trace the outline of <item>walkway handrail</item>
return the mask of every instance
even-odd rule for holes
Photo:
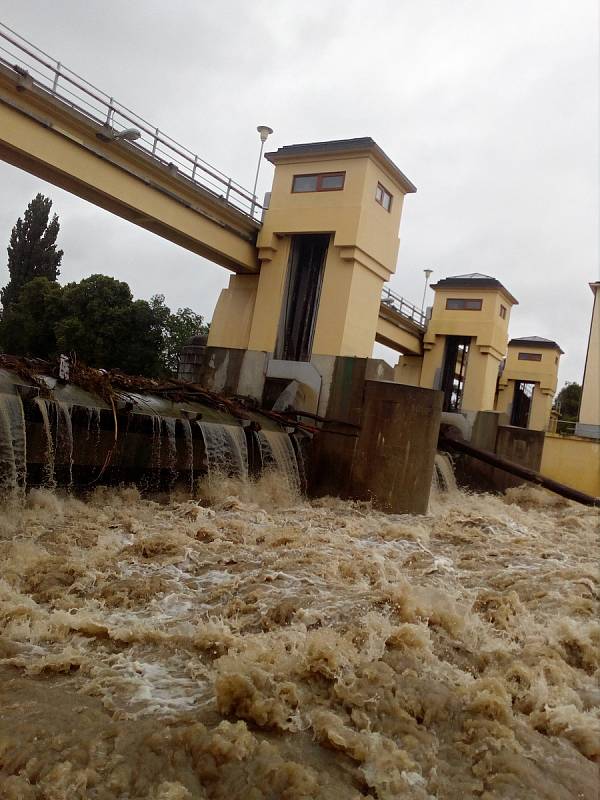
[[[383,287],[381,298],[381,303],[394,311],[403,317],[410,320],[418,327],[424,331],[426,328],[426,316],[423,311],[387,287]]]
[[[117,134],[133,126],[141,133],[140,137],[130,143],[166,166],[177,171],[198,186],[221,198],[252,219],[260,215],[262,208],[253,194],[231,178],[179,143],[137,114],[68,68],[4,24],[0,22],[0,63],[23,76],[27,76],[37,85],[90,119]]]

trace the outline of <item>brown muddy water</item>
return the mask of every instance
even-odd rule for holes
[[[598,518],[595,512],[532,489],[511,490],[505,498],[455,492],[435,499],[427,517],[385,516],[364,505],[331,500],[307,502],[288,496],[271,476],[252,486],[221,481],[206,489],[203,502],[173,498],[166,504],[142,499],[136,490],[98,490],[85,501],[32,490],[24,504],[0,511],[0,798],[5,799],[150,798],[154,800],[297,798],[597,798],[600,754],[598,584]]]

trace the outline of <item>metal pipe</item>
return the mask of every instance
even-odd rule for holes
[[[501,457],[489,451],[479,449],[465,442],[440,435],[439,446],[443,449],[450,449],[467,455],[530,482],[543,487],[559,495],[588,506],[600,507],[600,498],[585,493],[555,481],[535,471]]]

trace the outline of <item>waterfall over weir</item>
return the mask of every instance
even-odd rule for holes
[[[286,478],[292,490],[300,492],[300,479],[298,462],[292,442],[289,436],[283,432],[268,430],[258,432],[260,446],[264,467],[280,471]]]
[[[22,401],[18,394],[12,395],[2,394],[0,398],[0,489],[24,488],[26,480],[26,438],[24,413]]]
[[[452,461],[450,457],[447,453],[437,452],[435,456],[433,476],[432,477],[432,494],[438,494],[441,492],[453,492],[457,489],[457,485]]]
[[[150,491],[195,490],[197,481],[205,475],[223,475],[247,480],[269,469],[281,473],[295,491],[299,491],[306,483],[300,476],[295,444],[291,436],[270,419],[259,412],[244,412],[244,425],[218,399],[212,404],[194,400],[174,401],[159,395],[126,393],[114,394],[112,405],[85,389],[45,377],[29,383],[10,372],[0,369],[0,492],[32,486],[90,488],[99,483],[134,483]]]
[[[248,475],[248,450],[244,430],[239,426],[202,422],[198,422],[205,443],[207,464],[209,475],[219,474],[232,475],[246,479]]]

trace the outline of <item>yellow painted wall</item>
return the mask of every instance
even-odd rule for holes
[[[533,392],[528,423],[527,427],[532,430],[549,431],[549,425],[554,393],[547,390],[542,390],[539,384],[536,384]],[[511,379],[502,383],[498,390],[495,406],[495,410],[501,414],[500,424],[510,424],[514,399],[516,381]]]
[[[590,285],[594,294],[594,302],[587,354],[579,418],[580,423],[593,426],[600,426],[600,299],[599,295],[600,283],[596,282]]]
[[[280,327],[282,308],[287,286],[287,276],[291,239],[294,234],[311,233],[330,233],[332,237],[325,265],[313,345],[313,354],[370,357],[376,337],[382,286],[395,270],[398,250],[398,232],[405,189],[370,153],[342,154],[336,157],[300,154],[276,163],[270,200],[257,241],[261,269],[253,307],[250,295],[241,296],[234,302],[226,297],[218,304],[213,323],[215,330],[211,343],[220,345],[222,331],[228,330],[225,342],[247,340],[249,349],[275,352]],[[344,188],[338,191],[291,192],[294,175],[345,171]],[[374,200],[378,181],[393,195],[391,210],[387,211]],[[246,313],[253,315],[249,334],[246,338]],[[237,310],[239,317],[231,318],[231,309]],[[238,312],[243,307],[252,311]]]
[[[424,354],[420,385],[426,388],[440,388],[441,377],[444,361],[446,336],[471,337],[462,404],[463,411],[494,410],[495,396],[499,365],[506,352],[511,307],[514,302],[502,288],[470,287],[434,287],[435,297],[431,315],[424,338]],[[445,307],[448,298],[457,299],[482,299],[482,310],[452,310]],[[501,304],[506,308],[506,318],[500,316]]]
[[[436,289],[432,314],[425,337],[426,342],[432,341],[435,335],[475,336],[477,345],[495,348],[498,358],[503,358],[506,352],[511,303],[499,289],[454,288],[450,289]],[[483,299],[481,311],[449,310],[444,307],[448,298]],[[506,320],[500,317],[500,304],[507,308]]]
[[[500,360],[487,353],[482,352],[478,346],[472,344],[469,352],[461,411],[487,411],[494,410],[495,393]]]
[[[532,430],[548,430],[553,400],[557,385],[560,356],[560,349],[552,347],[543,347],[515,343],[509,345],[505,366],[499,381],[496,410],[506,416],[502,420],[503,424],[510,424],[511,407],[514,400],[515,384],[518,380],[535,383],[528,426]],[[518,355],[523,352],[541,354],[541,361],[519,360]]]
[[[258,276],[231,275],[228,288],[221,291],[215,310],[209,333],[207,345],[214,346],[243,349],[248,349],[251,329],[253,319],[258,283]]]
[[[405,385],[417,386],[421,386],[421,373],[423,361],[423,357],[415,356],[405,355],[400,357],[397,364],[394,369],[394,380]]]
[[[546,433],[540,471],[544,475],[574,488],[600,498],[600,441],[579,437],[563,437],[556,434]]]
[[[273,259],[262,262],[248,348],[254,350],[273,352],[275,348],[280,320],[283,294],[285,288],[291,237],[281,237],[277,239],[278,248],[273,254]]]

